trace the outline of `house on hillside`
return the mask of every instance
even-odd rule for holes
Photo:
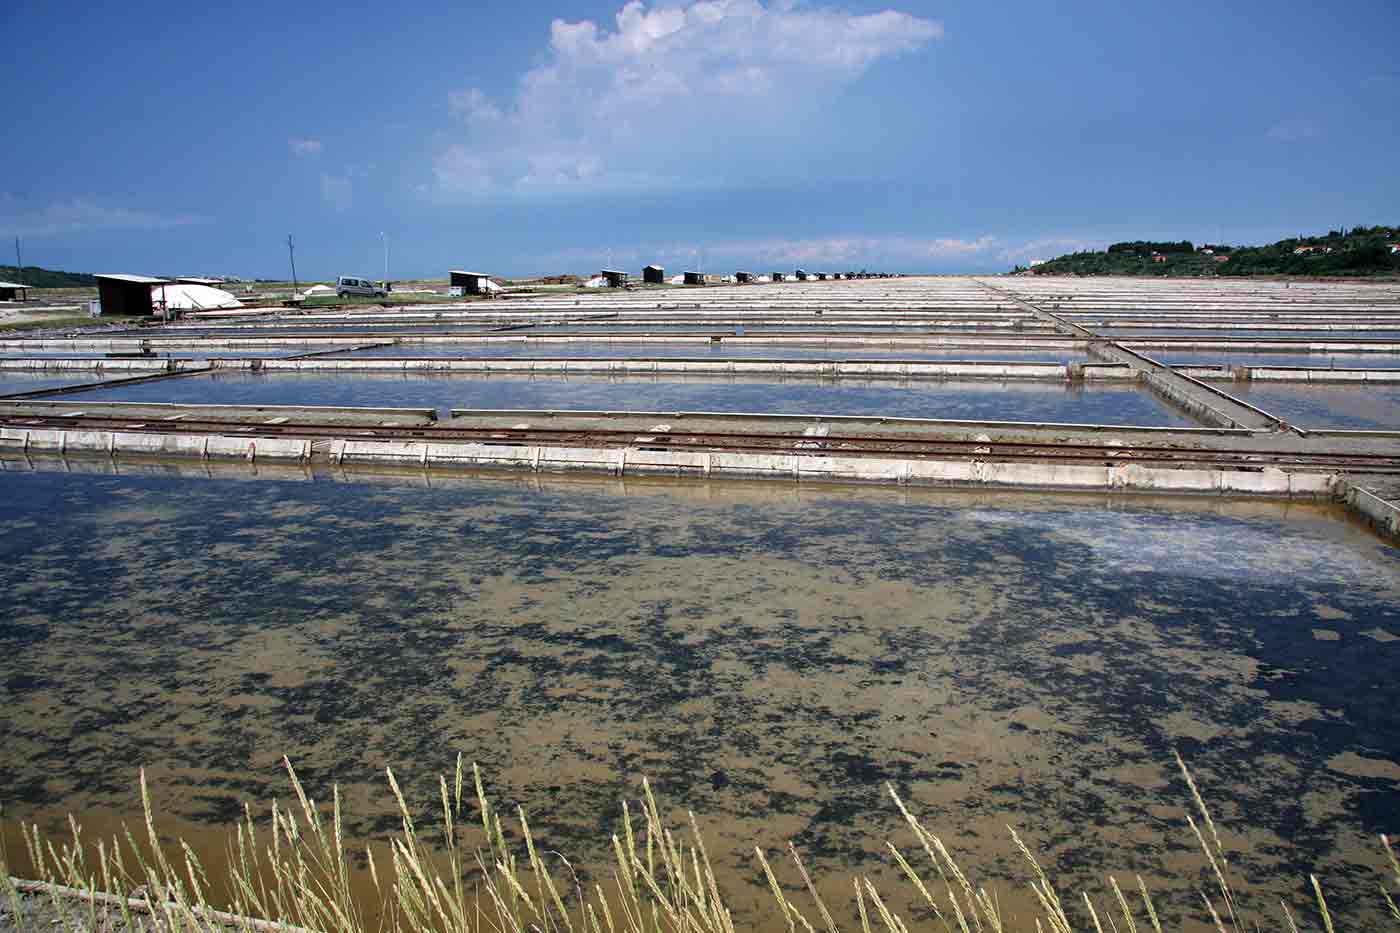
[[[1151,261],[1154,263],[1167,263],[1167,257],[1163,254],[1155,252],[1151,256]]]

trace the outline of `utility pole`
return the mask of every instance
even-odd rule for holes
[[[20,248],[20,239],[17,235],[15,239],[16,261],[17,259],[16,275],[19,280],[18,284],[26,284],[23,279],[23,267]]]
[[[293,237],[290,233],[287,238],[287,243],[289,251],[289,255],[294,288],[293,298],[299,289],[298,287],[297,278],[295,267],[294,250],[294,242]]]

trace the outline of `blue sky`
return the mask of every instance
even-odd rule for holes
[[[384,3],[82,4],[51,0],[0,2],[0,79],[13,125],[0,155],[0,260],[22,236],[25,262],[74,270],[286,276],[286,234],[295,233],[300,276],[382,275],[381,231],[388,235],[392,277],[438,276],[463,265],[507,276],[659,263],[673,269],[870,267],[909,272],[1000,271],[1015,263],[1131,237],[1258,242],[1347,224],[1400,222],[1400,5],[1393,0],[1311,3],[1140,4],[1128,3],[725,2]]]

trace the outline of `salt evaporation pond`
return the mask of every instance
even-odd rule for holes
[[[805,346],[720,343],[614,343],[603,341],[581,341],[538,343],[527,340],[468,344],[406,344],[327,354],[328,357],[359,358],[494,358],[509,357],[550,359],[565,358],[648,359],[765,359],[818,360],[895,359],[947,361],[1000,361],[1066,363],[1087,361],[1087,354],[1057,348],[1036,350],[998,349],[932,349],[918,347],[860,346]]]
[[[1400,430],[1400,386],[1381,384],[1302,384],[1261,382],[1253,383],[1232,383],[1229,391],[1250,403],[1301,427],[1319,429],[1327,428],[1357,430]]]
[[[0,370],[0,395],[6,395],[67,387],[73,385],[95,383],[105,381],[104,376],[97,372],[75,372],[55,373],[39,371],[14,371]],[[105,378],[118,378],[129,375],[124,373]]]
[[[113,360],[138,359],[175,359],[180,360],[213,359],[268,359],[285,358],[313,352],[323,352],[325,347],[306,346],[279,350],[243,350],[231,348],[214,348],[207,350],[160,350],[147,353],[113,351],[67,350],[52,350],[34,351],[22,349],[0,349],[0,359],[70,359]]]
[[[1240,366],[1271,366],[1325,369],[1400,369],[1400,354],[1380,353],[1320,354],[1300,353],[1234,353],[1226,351],[1215,352],[1206,350],[1190,352],[1145,349],[1138,351],[1159,362],[1175,366],[1219,365]]]
[[[483,478],[448,474],[315,474],[244,467],[170,466],[171,475],[82,475],[82,460],[46,467],[11,461],[0,475],[0,581],[7,603],[0,621],[0,779],[7,820],[34,819],[59,832],[70,809],[91,827],[141,826],[137,770],[146,767],[163,833],[188,837],[216,875],[228,820],[289,794],[279,761],[288,754],[319,801],[341,784],[352,848],[390,836],[399,822],[382,770],[391,765],[430,826],[440,773],[460,754],[482,765],[490,791],[508,813],[523,805],[545,848],[565,853],[587,883],[609,883],[608,838],[645,774],[677,816],[693,808],[741,926],[778,926],[750,847],[799,846],[846,929],[853,925],[849,876],[866,872],[901,911],[918,902],[881,850],[887,838],[915,852],[884,789],[892,784],[1012,915],[1028,906],[1005,825],[1018,826],[1069,900],[1083,885],[1103,897],[1106,872],[1148,880],[1169,929],[1205,928],[1196,886],[1209,880],[1184,821],[1187,793],[1171,759],[1179,748],[1213,804],[1251,911],[1276,917],[1278,897],[1306,904],[1306,872],[1318,871],[1345,929],[1381,922],[1379,831],[1393,831],[1400,806],[1400,554],[1325,506],[716,484]]]
[[[543,377],[515,379],[500,376],[300,373],[239,373],[194,376],[93,390],[82,397],[96,401],[165,402],[200,404],[433,407],[443,414],[452,408],[754,412],[1048,422],[1165,425],[1195,425],[1195,421],[1134,386],[1106,386],[1027,381],[875,381],[763,380],[665,377]]]

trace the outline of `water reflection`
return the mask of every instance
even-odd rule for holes
[[[1233,383],[1230,390],[1246,401],[1304,428],[1362,430],[1400,430],[1400,386],[1380,384],[1348,385],[1270,383],[1246,383]]]
[[[779,377],[727,378],[666,376],[509,378],[500,376],[282,373],[218,373],[96,390],[83,396],[98,401],[171,402],[198,404],[373,406],[455,408],[756,412],[994,420],[1195,426],[1195,422],[1134,385],[1072,385],[1057,382],[969,380],[963,381],[817,380]]]
[[[572,341],[565,343],[508,342],[465,344],[403,344],[327,355],[351,358],[478,358],[511,357],[529,358],[688,359],[803,359],[848,360],[885,358],[890,359],[964,361],[968,360],[1065,363],[1086,360],[1085,354],[1058,348],[1025,350],[1007,349],[942,349],[932,351],[915,347],[903,348],[847,346],[831,348],[776,345],[737,345],[732,342],[708,343],[614,343],[602,341]]]
[[[105,381],[109,378],[119,378],[119,376],[105,378],[100,372],[69,372],[60,374],[41,372],[15,371],[0,370],[0,395],[30,392],[47,389],[55,389],[78,384],[87,384]]]

